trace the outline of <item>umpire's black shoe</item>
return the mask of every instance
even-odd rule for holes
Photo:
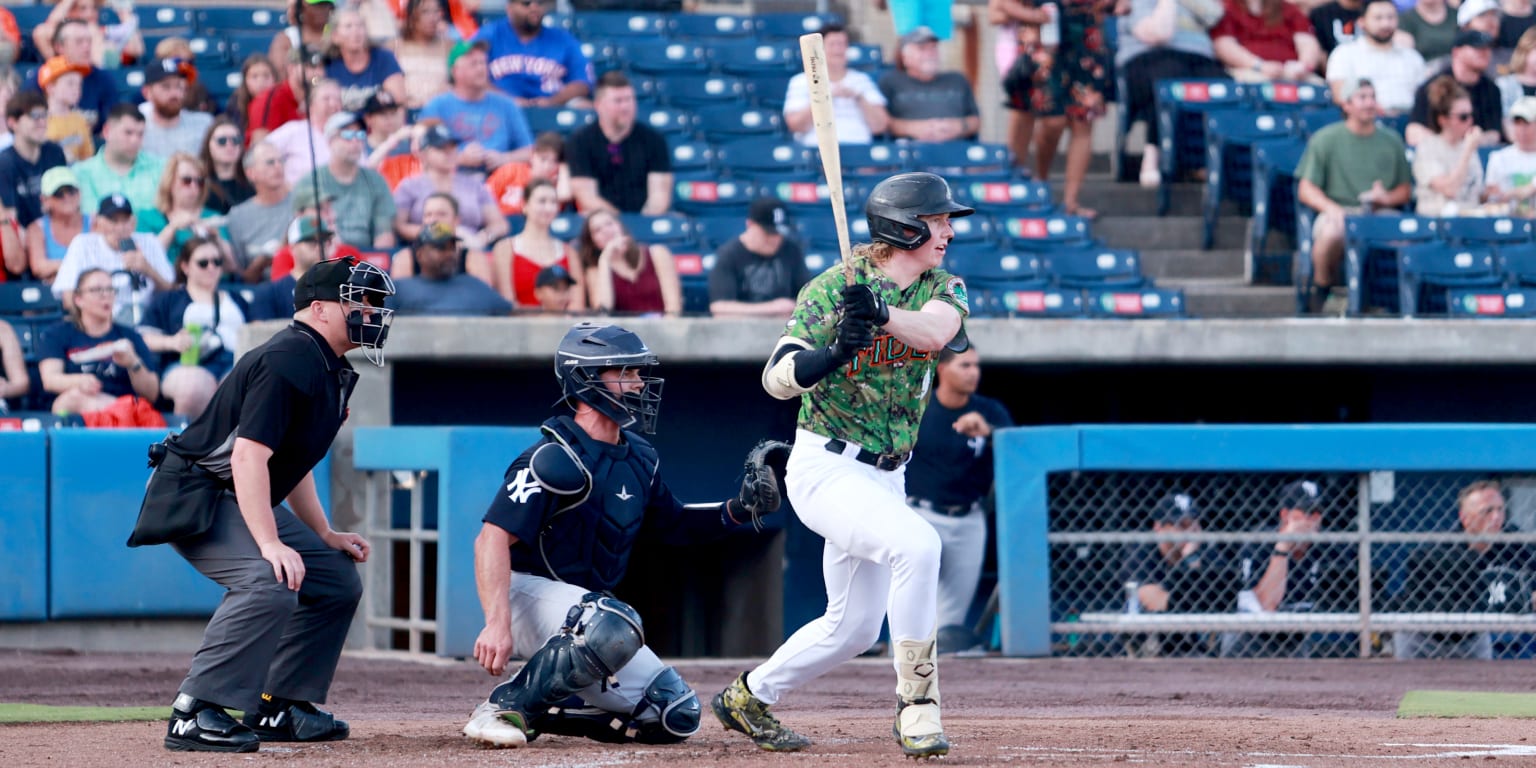
[[[179,694],[175,701],[164,744],[166,749],[174,751],[253,752],[259,749],[260,742],[256,734],[249,728],[237,721],[224,710],[216,705],[198,700],[185,694]]]
[[[245,723],[262,741],[283,742],[314,742],[343,740],[349,737],[350,729],[346,722],[335,718],[333,714],[319,709],[310,703],[276,698],[263,693],[262,703],[257,712],[248,712],[245,716]]]

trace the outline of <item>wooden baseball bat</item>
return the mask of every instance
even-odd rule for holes
[[[823,37],[820,32],[800,36],[799,40],[808,88],[813,121],[818,143],[823,171],[829,188],[829,197],[837,232],[844,276],[848,284],[854,283],[854,273],[851,261],[851,249],[844,195],[840,157]]]

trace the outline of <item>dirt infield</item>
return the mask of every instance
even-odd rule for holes
[[[1529,721],[1394,718],[1401,694],[1412,689],[1536,692],[1536,666],[1528,662],[1250,661],[945,659],[941,662],[946,728],[955,747],[943,765],[1028,765],[1303,766],[1323,768],[1399,763],[1415,765],[1536,764],[1536,732]],[[319,746],[271,746],[252,756],[177,755],[161,749],[165,723],[0,726],[0,766],[213,766],[274,764],[300,766],[638,766],[857,765],[861,768],[907,765],[890,737],[894,677],[887,661],[864,659],[849,663],[783,701],[776,710],[787,724],[811,736],[816,745],[797,755],[761,754],[740,735],[723,731],[708,713],[702,731],[683,745],[664,747],[617,747],[547,736],[518,751],[492,751],[471,746],[458,732],[469,712],[494,682],[470,662],[347,656],[342,663],[330,706],[353,725],[352,740]],[[182,654],[89,654],[0,651],[0,701],[69,705],[167,705],[189,660]],[[705,700],[750,663],[712,660],[678,664]]]

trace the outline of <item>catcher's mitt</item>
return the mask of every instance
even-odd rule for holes
[[[762,440],[750,451],[745,461],[743,481],[736,504],[749,515],[754,529],[761,530],[762,526],[761,517],[773,513],[779,509],[783,495],[782,483],[788,456],[792,446],[788,443],[774,440]]]

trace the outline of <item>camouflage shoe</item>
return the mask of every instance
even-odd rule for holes
[[[929,758],[948,754],[950,746],[940,724],[938,704],[930,699],[918,699],[908,702],[898,698],[897,714],[893,727],[893,733],[906,756],[914,758]]]
[[[811,745],[809,739],[786,728],[768,711],[768,706],[751,694],[746,684],[744,673],[730,685],[712,699],[712,709],[725,728],[747,734],[760,749],[778,752],[792,752],[801,750]]]

